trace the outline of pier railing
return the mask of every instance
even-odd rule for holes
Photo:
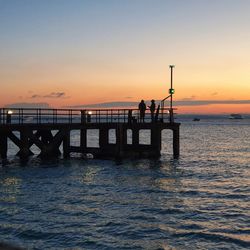
[[[140,117],[140,113],[138,109],[74,109],[57,109],[23,108],[0,108],[0,124],[61,124],[84,123],[138,123],[143,122],[147,123],[154,122],[164,122],[166,123],[170,121],[170,117],[171,111],[169,108],[163,108],[159,109],[155,112],[153,118],[151,115],[150,110],[146,110],[144,122]]]

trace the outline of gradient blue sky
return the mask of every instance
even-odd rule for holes
[[[124,0],[73,0],[69,1],[59,0],[42,1],[28,0],[0,0],[0,64],[1,106],[12,102],[47,102],[53,106],[73,105],[111,101],[122,101],[129,99],[134,101],[153,98],[160,99],[166,96],[169,82],[169,75],[168,64],[176,64],[175,76],[176,99],[180,100],[186,98],[197,100],[243,100],[250,99],[250,34],[249,30],[250,20],[250,1],[244,0]],[[51,93],[65,93],[59,97]],[[249,106],[241,106],[246,111]]]

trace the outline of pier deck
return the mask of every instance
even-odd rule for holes
[[[39,148],[41,156],[56,156],[63,153],[64,157],[68,157],[72,151],[84,154],[92,153],[94,157],[104,158],[136,156],[137,157],[156,157],[160,156],[161,150],[161,133],[163,129],[173,130],[173,152],[174,158],[178,158],[180,150],[179,143],[179,130],[180,124],[174,122],[173,117],[170,118],[171,110],[164,108],[156,112],[152,121],[150,111],[146,111],[144,123],[140,119],[138,109],[90,109],[86,110],[72,109],[0,109],[0,154],[1,158],[7,158],[8,154],[8,141],[11,140],[19,149],[18,155],[21,157],[27,157],[32,154],[31,146],[35,145]],[[98,146],[92,147],[88,145],[88,134],[91,130],[95,132],[98,139]],[[71,146],[71,131],[79,131],[79,146]],[[140,131],[148,131],[149,144],[140,144]],[[109,134],[111,130],[115,131],[115,142],[110,142]],[[131,137],[131,140],[128,139],[128,133]]]

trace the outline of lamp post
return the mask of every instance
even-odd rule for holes
[[[172,110],[172,102],[173,100],[172,95],[174,94],[173,83],[173,68],[176,66],[173,65],[168,66],[170,67],[171,73],[171,83],[169,91],[170,96],[171,94],[170,99],[170,107]]]
[[[7,124],[11,124],[11,117],[13,113],[13,111],[12,110],[8,110],[7,113],[6,122]]]
[[[88,111],[87,116],[87,122],[90,123],[91,121],[91,119],[92,111]]]
[[[173,96],[174,92],[173,85],[173,68],[176,66],[172,65],[169,65],[171,72],[170,88],[169,90],[170,98],[170,123],[172,123],[174,121],[173,116]]]

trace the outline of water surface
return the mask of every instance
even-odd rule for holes
[[[36,157],[30,158],[28,162],[23,162],[11,155],[8,162],[1,162],[0,169],[0,241],[7,242],[30,249],[188,249],[250,249],[250,243],[250,135],[250,121],[245,119],[237,122],[226,119],[211,120],[207,119],[196,122],[186,119],[181,126],[181,156],[179,160],[172,160],[171,143],[171,134],[168,130],[163,132],[163,144],[162,157],[158,160],[140,160],[128,159],[120,162],[89,159],[83,159],[77,156],[68,160],[60,159],[43,161]],[[14,156],[15,147],[11,151]]]

